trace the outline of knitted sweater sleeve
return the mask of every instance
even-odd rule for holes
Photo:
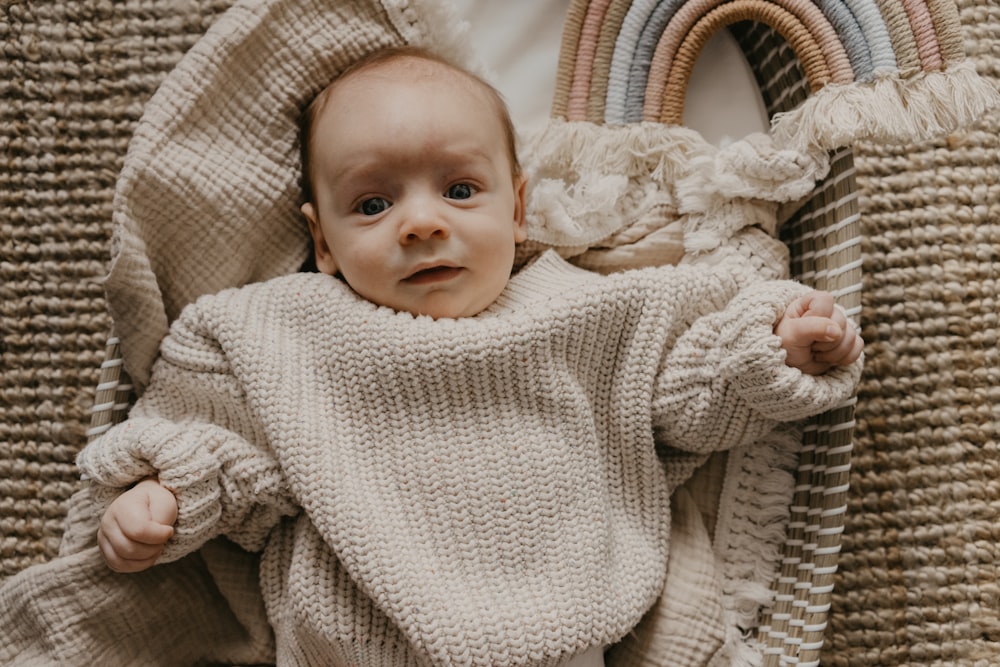
[[[833,408],[851,396],[860,377],[861,360],[847,367],[835,368],[820,376],[811,376],[786,365],[780,339],[772,331],[788,303],[809,289],[793,281],[761,281],[741,290],[720,309],[696,318],[665,354],[656,385],[653,409],[654,426],[661,441],[673,447],[699,453],[726,449],[752,443],[779,423],[799,420]]]
[[[78,466],[104,504],[138,481],[153,474],[176,495],[179,513],[174,534],[159,561],[168,563],[194,551],[214,536],[225,535],[247,550],[261,550],[269,532],[281,517],[299,512],[288,493],[286,480],[238,381],[217,342],[200,330],[195,314],[185,311],[164,341],[148,387],[130,413],[129,418],[86,447],[78,456]]]

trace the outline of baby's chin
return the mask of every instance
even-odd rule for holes
[[[487,309],[499,296],[501,290],[495,294],[483,295],[476,295],[468,297],[449,295],[424,299],[421,303],[404,305],[396,310],[408,312],[415,316],[429,317],[435,320],[450,319],[459,319],[473,317]]]
[[[482,305],[469,305],[465,306],[453,305],[443,305],[425,306],[401,309],[415,316],[421,317],[429,317],[435,320],[458,319],[473,317],[479,314],[489,306],[489,303]]]
[[[363,286],[352,286],[349,280],[344,280],[358,296],[378,306],[389,308],[397,312],[408,313],[416,317],[428,317],[435,320],[468,318],[476,316],[491,306],[506,288],[509,277],[509,273],[487,281],[468,280],[469,276],[458,275],[442,281],[435,287],[428,289],[421,288],[381,292],[374,290],[370,294],[363,291]],[[423,284],[418,279],[417,284]]]

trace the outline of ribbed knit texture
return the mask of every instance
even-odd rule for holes
[[[79,466],[96,484],[119,489],[154,470],[179,498],[178,532],[163,560],[177,559],[221,533],[254,550],[266,544],[261,573],[263,593],[283,664],[319,664],[318,656],[342,655],[352,663],[370,665],[423,664],[554,665],[590,647],[609,645],[633,628],[662,590],[668,557],[671,484],[652,437],[684,451],[703,452],[748,444],[777,423],[824,410],[850,393],[859,371],[856,366],[816,378],[787,367],[772,327],[785,304],[804,289],[792,282],[760,283],[740,293],[741,276],[726,268],[670,267],[602,277],[576,269],[550,252],[516,276],[497,306],[476,318],[436,321],[374,306],[358,298],[340,280],[319,274],[300,274],[202,299],[183,313],[165,342],[150,385],[128,420],[80,453]]]

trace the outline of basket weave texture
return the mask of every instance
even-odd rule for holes
[[[194,0],[182,3],[125,1],[71,0],[65,2],[3,3],[0,15],[0,89],[0,319],[0,579],[56,555],[63,527],[66,501],[79,484],[73,458],[84,443],[110,323],[100,280],[106,274],[109,255],[113,190],[129,141],[144,105],[165,75],[230,3],[217,0]]]
[[[862,218],[864,288],[861,307],[867,362],[860,390],[846,525],[823,666],[924,665],[988,666],[1000,663],[1000,384],[1000,113],[994,110],[975,126],[935,142],[901,146],[859,145],[855,151]],[[967,54],[982,75],[996,85],[1000,82],[1000,5],[991,1],[959,0]]]

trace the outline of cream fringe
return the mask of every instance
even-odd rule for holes
[[[808,193],[829,168],[826,150],[806,152],[777,148],[769,135],[755,134],[721,147],[708,142],[696,130],[650,122],[613,126],[554,119],[527,143],[523,161],[529,181],[528,208],[528,238],[545,246],[583,250],[594,247],[608,248],[636,244],[635,228],[662,228],[680,220],[684,226],[684,250],[698,252],[716,249],[743,227],[758,225],[772,232],[776,224],[777,203],[796,201]]]
[[[685,156],[703,151],[706,145],[699,133],[683,128],[668,128],[661,124],[647,123],[615,127],[553,119],[540,133],[526,140],[522,161],[529,183],[527,202],[529,239],[554,247],[588,247],[637,222],[642,213],[661,206],[675,211],[671,185],[678,177],[678,168],[685,160]]]
[[[795,425],[783,425],[752,446],[731,452],[724,487],[719,501],[720,512],[714,538],[714,549],[722,576],[727,633],[724,664],[736,667],[756,667],[761,663],[762,654],[754,637],[760,620],[760,611],[774,603],[773,582],[778,573],[794,487],[794,474],[801,443],[801,428]]]
[[[883,143],[911,143],[939,137],[976,121],[989,109],[1000,105],[1000,95],[989,82],[977,74],[971,61],[963,61],[943,71],[911,74],[894,73],[886,74],[867,84],[830,84],[813,95],[793,111],[777,114],[773,120],[771,133],[778,145],[795,150],[806,151],[817,148],[831,150],[851,145],[858,141],[871,141]]]

